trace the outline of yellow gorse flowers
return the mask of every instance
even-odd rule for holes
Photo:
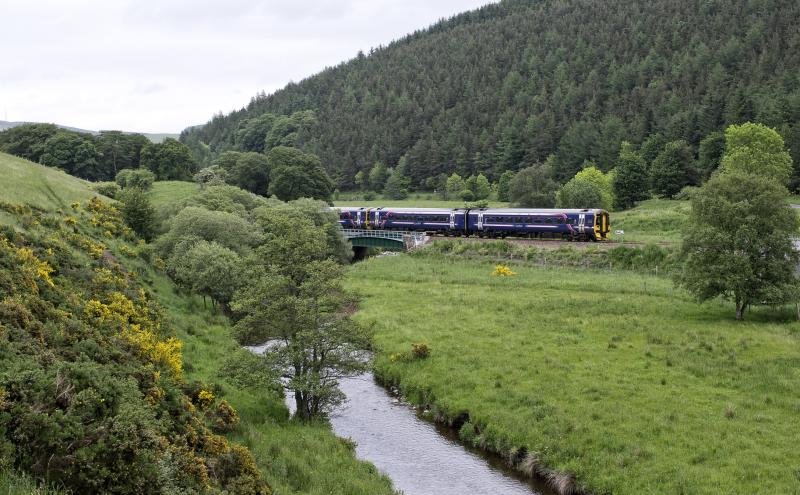
[[[507,265],[497,264],[491,276],[514,276],[517,274],[511,270]]]

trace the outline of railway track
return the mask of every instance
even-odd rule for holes
[[[505,241],[513,244],[550,249],[557,249],[567,247],[579,249],[595,248],[596,249],[611,249],[617,247],[626,247],[639,248],[644,247],[647,243],[639,241],[615,242],[617,241],[586,242],[570,241],[554,239],[530,239],[509,237],[505,238],[485,238],[477,237],[433,235],[429,234],[429,238],[426,244],[437,240],[453,240],[465,242],[477,242]],[[675,243],[664,242],[656,244],[663,247],[675,246]]]

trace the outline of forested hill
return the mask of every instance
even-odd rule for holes
[[[205,126],[185,131],[181,139],[196,149],[207,142],[213,154],[228,149],[263,151],[264,139],[252,139],[259,126],[257,118],[265,114],[286,115],[311,109],[317,119],[302,118],[306,125],[295,125],[291,137],[294,145],[319,155],[329,173],[342,188],[352,187],[355,174],[381,160],[392,167],[405,155],[407,173],[413,185],[421,185],[426,178],[455,171],[465,176],[481,171],[495,179],[505,169],[518,169],[556,154],[552,163],[558,180],[567,180],[589,159],[605,171],[613,166],[622,139],[638,143],[657,132],[667,141],[684,139],[695,147],[708,133],[748,120],[774,126],[784,136],[797,161],[800,145],[800,3],[795,0],[506,0],[450,19],[277,91],[273,94],[256,96],[245,108],[225,116],[217,115]]]

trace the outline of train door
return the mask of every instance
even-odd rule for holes
[[[362,211],[359,209],[357,213],[357,223],[356,228],[360,228],[362,225]]]
[[[578,225],[578,229],[579,233],[583,234],[585,231],[585,226],[586,216],[584,213],[580,213],[582,214],[579,214]]]

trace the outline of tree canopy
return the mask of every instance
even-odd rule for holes
[[[787,203],[788,190],[784,187],[790,165],[785,163],[785,150],[773,130],[747,124],[742,126],[731,126],[726,132],[726,146],[722,172],[714,175],[701,189],[692,195],[692,207],[689,224],[681,248],[682,268],[675,280],[702,301],[720,296],[735,302],[737,319],[742,319],[747,307],[759,304],[780,304],[796,300],[800,295],[800,286],[795,271],[800,260],[800,253],[795,249],[793,239],[800,227],[800,218]]]

